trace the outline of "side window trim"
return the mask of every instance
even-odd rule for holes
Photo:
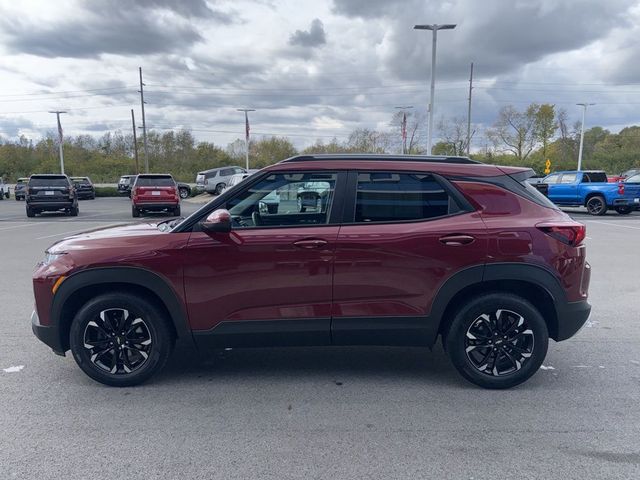
[[[351,170],[346,181],[343,198],[344,202],[342,220],[342,225],[369,225],[392,224],[400,224],[426,222],[455,216],[468,213],[476,210],[459,190],[452,185],[447,179],[438,174],[427,171],[400,171],[391,169],[383,171],[387,173],[431,175],[438,184],[445,190],[452,200],[458,204],[459,209],[457,212],[435,217],[406,220],[359,222],[355,222],[358,177],[360,173],[370,172],[372,170]]]

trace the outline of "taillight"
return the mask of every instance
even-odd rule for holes
[[[580,224],[574,225],[538,226],[541,231],[567,245],[574,246],[580,245],[586,237],[586,226]]]
[[[624,183],[619,183],[618,186],[618,193],[619,195],[623,195],[625,190],[625,186]]]
[[[133,196],[137,196],[138,192],[138,187],[133,187],[131,190],[131,195]]]

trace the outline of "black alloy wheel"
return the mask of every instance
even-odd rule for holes
[[[589,199],[586,204],[587,209],[589,214],[597,216],[600,216],[605,214],[607,210],[607,206],[604,198],[600,196],[594,196]]]
[[[461,375],[471,382],[484,388],[499,389],[512,387],[525,381],[537,372],[545,358],[548,346],[548,330],[545,320],[537,309],[527,300],[511,293],[503,292],[494,292],[473,297],[464,303],[454,315],[448,328],[443,334],[443,344],[453,364]]]
[[[77,313],[72,323],[70,333],[70,347],[76,362],[87,375],[97,381],[108,385],[124,387],[136,385],[145,381],[164,366],[173,348],[174,338],[165,314],[145,297],[123,292],[112,292],[97,297],[85,304]]]
[[[519,370],[532,356],[535,342],[533,332],[528,326],[524,316],[509,310],[500,309],[494,312],[484,313],[475,319],[468,328],[465,337],[465,350],[468,360],[478,371],[495,376],[500,376],[509,374]]]

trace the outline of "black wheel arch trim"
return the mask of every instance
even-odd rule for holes
[[[75,293],[84,288],[106,284],[126,284],[144,288],[154,293],[160,300],[167,311],[178,338],[183,339],[193,339],[189,325],[187,313],[175,290],[171,287],[168,281],[156,273],[140,267],[105,267],[83,270],[73,274],[63,281],[53,297],[50,312],[51,324],[59,328],[60,344],[68,350],[68,339],[62,337],[67,333],[61,327],[66,319],[61,319],[64,305]]]
[[[570,309],[571,303],[567,300],[565,292],[558,278],[547,268],[539,265],[523,263],[490,263],[483,265],[469,267],[458,272],[449,278],[439,289],[432,304],[431,310],[427,313],[430,318],[438,319],[440,325],[439,330],[447,320],[445,314],[455,296],[467,288],[476,287],[482,288],[482,284],[497,281],[517,281],[533,284],[544,290],[552,300],[552,305],[556,318],[558,332],[550,331],[550,337],[559,340],[567,338],[561,333],[564,329],[562,324],[565,316]]]

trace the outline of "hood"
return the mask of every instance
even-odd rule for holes
[[[47,251],[51,253],[62,252],[72,250],[79,250],[97,248],[104,246],[113,246],[116,239],[121,239],[126,241],[127,238],[151,235],[163,235],[167,233],[158,229],[156,223],[138,223],[134,224],[118,224],[74,234],[59,241],[53,244]]]

